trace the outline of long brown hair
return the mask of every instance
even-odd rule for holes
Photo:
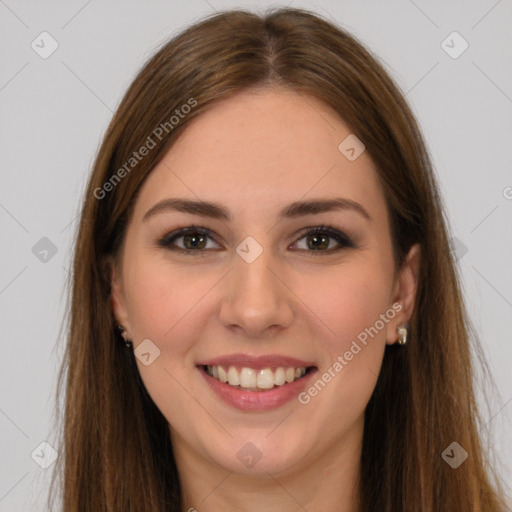
[[[379,380],[366,410],[360,481],[360,502],[363,512],[436,511],[495,512],[502,510],[502,489],[489,464],[478,433],[479,417],[474,394],[472,346],[478,351],[465,311],[435,176],[419,129],[403,95],[378,61],[354,37],[310,11],[282,8],[261,16],[241,10],[221,12],[195,24],[164,45],[144,66],[123,98],[107,130],[89,178],[75,244],[66,351],[59,378],[59,390],[65,389],[61,455],[53,483],[59,478],[65,512],[86,511],[181,511],[181,499],[177,468],[173,456],[167,421],[152,401],[140,379],[132,353],[124,347],[112,313],[109,265],[117,257],[140,185],[192,119],[208,109],[213,102],[245,90],[266,87],[284,87],[318,99],[338,113],[365,146],[377,168],[389,209],[396,264],[398,269],[412,244],[421,244],[422,260],[415,309],[410,325],[410,340],[405,347],[387,346]],[[454,440],[468,452],[468,457],[456,470],[444,461],[441,454]],[[134,152],[149,144],[148,136],[155,144],[144,157],[132,162]]]

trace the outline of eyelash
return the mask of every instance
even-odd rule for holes
[[[193,226],[182,228],[166,235],[158,241],[158,245],[173,251],[180,252],[190,256],[206,256],[207,250],[203,249],[192,250],[174,246],[172,245],[174,241],[187,235],[196,234],[210,238],[215,241],[210,229]],[[314,256],[318,256],[324,254],[330,254],[338,252],[343,249],[356,247],[354,241],[347,235],[330,226],[322,225],[311,228],[300,236],[297,241],[309,235],[323,234],[341,244],[334,249],[318,250],[304,250]]]

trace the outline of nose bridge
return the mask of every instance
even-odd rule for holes
[[[248,240],[248,246],[241,242],[233,262],[233,268],[228,277],[229,281],[223,300],[221,311],[221,318],[225,326],[239,325],[250,336],[260,336],[268,327],[279,326],[284,327],[291,321],[292,313],[285,287],[275,275],[278,265],[270,249],[264,248],[255,259],[245,256],[255,249]],[[249,248],[247,253],[238,251]]]

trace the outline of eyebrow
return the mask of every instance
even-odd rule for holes
[[[318,214],[331,211],[338,210],[352,211],[358,213],[371,222],[371,217],[365,208],[359,202],[344,198],[332,198],[330,199],[319,199],[293,202],[281,210],[277,216],[290,219],[313,214]],[[225,207],[218,203],[194,200],[174,198],[167,198],[157,203],[146,212],[143,218],[143,221],[159,213],[173,211],[177,211],[231,222],[233,217],[230,212]]]

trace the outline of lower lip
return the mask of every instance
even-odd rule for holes
[[[291,383],[287,383],[281,386],[275,386],[272,390],[264,391],[246,391],[234,387],[220,381],[207,374],[201,367],[197,367],[199,371],[203,376],[210,387],[220,398],[230,405],[239,409],[252,411],[273,409],[281,406],[295,398],[299,395],[308,384],[312,377],[316,372],[316,368],[311,369],[304,377]]]

